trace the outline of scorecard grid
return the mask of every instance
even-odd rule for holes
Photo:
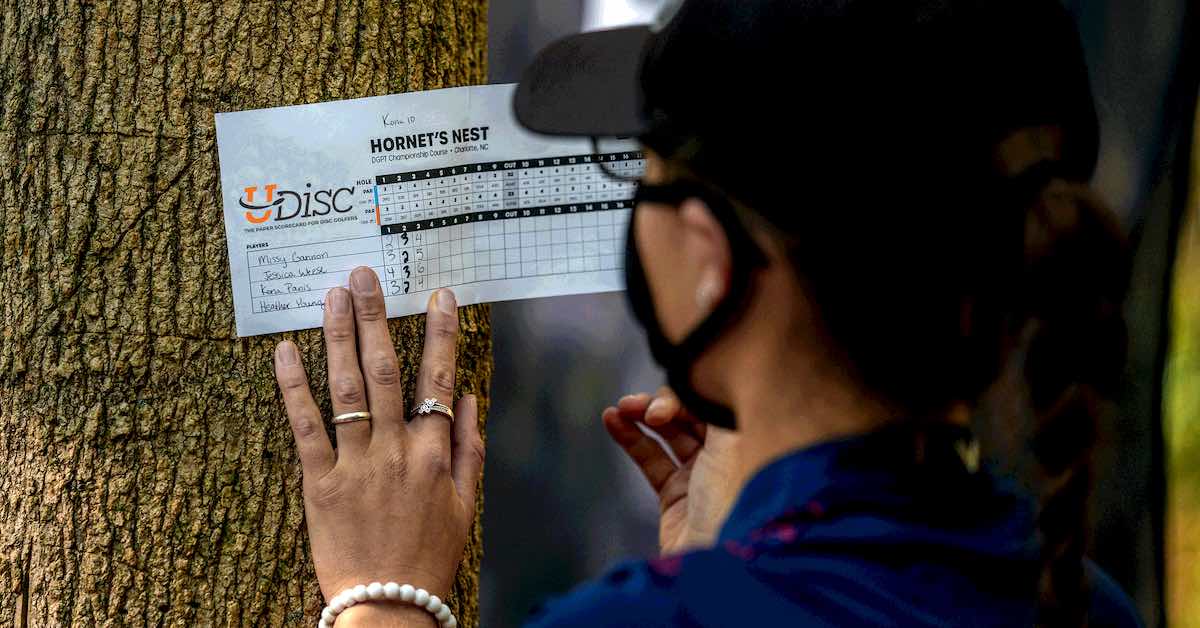
[[[602,167],[631,178],[642,174],[645,159],[639,151],[474,164],[376,176],[373,197],[380,235],[315,245],[301,245],[247,253],[253,313],[322,306],[326,290],[344,284],[349,271],[358,266],[370,266],[379,274],[386,296],[396,296],[485,281],[620,270],[624,261],[623,244],[631,212],[635,183],[616,180],[601,171]]]

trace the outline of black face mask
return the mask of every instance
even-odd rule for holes
[[[639,204],[649,202],[677,206],[689,198],[697,198],[705,202],[723,227],[731,247],[732,274],[729,292],[704,320],[677,345],[670,342],[664,333],[655,310],[647,279],[638,253],[632,215],[627,235],[625,268],[628,299],[634,314],[646,331],[652,356],[666,371],[668,383],[691,414],[701,421],[727,429],[736,429],[736,417],[730,408],[703,396],[691,386],[691,370],[695,362],[741,315],[747,303],[754,271],[766,264],[765,256],[738,219],[728,200],[702,184],[681,182],[664,185],[639,184],[634,201],[635,213]]]

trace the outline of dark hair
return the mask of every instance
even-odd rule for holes
[[[1092,486],[1092,453],[1098,429],[1098,419],[1118,387],[1126,354],[1126,331],[1121,308],[1128,277],[1124,239],[1114,217],[1086,186],[1054,180],[1038,193],[1028,212],[1025,243],[1027,295],[1024,327],[1028,330],[1023,371],[1034,422],[1030,446],[1040,472],[1041,506],[1038,521],[1042,537],[1043,570],[1039,585],[1042,598],[1041,623],[1048,626],[1079,626],[1085,622],[1088,598],[1082,559],[1087,547],[1088,504]]]
[[[1088,587],[1083,572],[1088,506],[1092,482],[1092,452],[1100,413],[1116,387],[1124,363],[1126,339],[1121,307],[1127,280],[1125,241],[1115,217],[1085,184],[1062,179],[1057,160],[1040,155],[1008,162],[994,146],[985,161],[964,152],[958,166],[924,158],[945,146],[914,148],[911,164],[869,170],[870,178],[841,169],[843,180],[822,186],[838,190],[837,196],[813,196],[811,206],[799,208],[776,203],[764,208],[733,199],[746,224],[764,223],[786,244],[791,262],[814,303],[833,344],[847,358],[847,368],[863,387],[914,421],[943,421],[955,408],[970,407],[976,418],[989,417],[998,424],[977,426],[981,432],[1019,433],[1028,422],[1026,450],[1034,460],[1032,482],[1041,495],[1038,522],[1043,551],[1038,624],[1045,626],[1079,626],[1085,623]],[[1057,128],[1021,129],[1006,138],[1034,135],[1033,145],[1056,145]],[[925,162],[948,167],[943,177],[915,176]],[[674,170],[703,179],[685,164],[670,158]],[[987,452],[1011,461],[1022,456],[1018,450]]]

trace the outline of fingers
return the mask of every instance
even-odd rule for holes
[[[602,415],[603,423],[610,436],[622,447],[642,472],[655,492],[660,492],[667,481],[677,468],[674,463],[660,445],[640,430],[634,420],[630,419],[621,408],[608,407]],[[638,402],[627,397],[621,400],[628,405]]]
[[[704,443],[705,426],[689,415],[679,399],[671,389],[664,386],[659,389],[643,411],[644,415],[641,420],[664,439],[671,448],[673,453],[685,464]]]
[[[661,387],[645,411],[645,423],[654,427],[662,426],[681,416],[683,410],[681,402],[671,389],[666,387]]]
[[[669,388],[661,387],[654,397],[643,393],[626,396],[619,400],[617,407],[606,410],[603,420],[610,434],[626,451],[642,470],[656,491],[662,488],[661,481],[678,467],[687,465],[704,445],[703,425],[697,424],[686,412],[678,398]],[[668,449],[637,427],[640,421],[662,439]]]
[[[304,475],[314,479],[322,477],[333,468],[335,461],[333,450],[325,430],[320,411],[312,396],[298,349],[293,342],[284,341],[275,348],[275,371],[295,440]]]
[[[414,402],[419,403],[426,398],[432,398],[443,404],[451,405],[455,383],[455,356],[458,331],[457,307],[453,293],[447,289],[440,289],[431,296],[427,310],[425,342]],[[448,453],[450,444],[451,420],[443,415],[436,412],[414,418],[411,424],[412,431],[419,438],[425,439],[429,446],[440,448],[441,452]]]
[[[365,381],[366,394],[372,416],[372,433],[375,437],[402,436],[405,431],[404,421],[405,407],[398,360],[387,325],[387,315],[383,292],[375,272],[367,267],[359,267],[352,272],[350,280],[353,308],[362,376]]]
[[[324,314],[324,333],[327,349],[330,394],[334,416],[352,412],[369,410],[356,348],[356,331],[351,294],[344,288],[334,288],[327,295]],[[358,421],[336,426],[338,457],[359,455],[365,450],[369,442],[371,431],[371,421]]]
[[[669,447],[681,465],[685,465],[697,454],[704,444],[703,438],[698,436],[687,424],[677,423],[670,423],[659,427],[650,426],[649,428],[659,435]]]
[[[477,400],[474,395],[467,395],[458,401],[454,409],[456,416],[452,430],[452,478],[460,497],[470,512],[474,512],[476,501],[476,492],[484,458],[484,445],[478,427],[478,417]]]
[[[652,400],[650,395],[643,393],[628,395],[619,399],[617,407],[620,412],[632,420],[642,420],[646,411]]]

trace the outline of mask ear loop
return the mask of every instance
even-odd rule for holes
[[[737,215],[735,209],[727,199],[706,195],[702,200],[707,204],[722,227],[730,247],[731,265],[729,290],[704,320],[673,348],[675,359],[688,366],[680,375],[690,378],[690,366],[730,328],[744,313],[750,301],[755,271],[766,265],[766,257]],[[706,399],[692,399],[693,404],[703,404],[699,409],[688,406],[697,416],[710,416],[709,423],[728,429],[736,429],[736,418],[731,409]]]
[[[637,252],[633,219],[627,233],[627,288],[635,316],[645,324],[651,351],[656,360],[665,368],[669,384],[692,414],[703,421],[724,429],[736,429],[736,417],[730,408],[705,398],[693,389],[690,380],[692,366],[743,313],[749,301],[754,271],[766,265],[766,257],[742,223],[730,201],[710,186],[697,182],[700,192],[696,196],[705,202],[721,225],[729,243],[732,263],[730,290],[717,304],[705,319],[677,345],[671,343],[666,337],[654,307],[647,280]]]
[[[685,407],[701,420],[725,429],[736,429],[736,418],[731,409],[704,397],[694,391],[690,383],[691,366],[741,315],[749,302],[754,271],[766,265],[767,258],[748,231],[732,202],[722,191],[700,180],[692,180],[701,192],[696,196],[706,203],[721,226],[729,243],[732,265],[729,291],[716,305],[705,319],[677,345],[672,344],[663,333],[636,247],[633,215],[630,220],[627,235],[626,286],[635,316],[645,324],[651,351],[657,361],[665,368],[669,384],[679,396]],[[670,154],[686,163],[679,153],[696,154],[699,143],[693,138],[676,144],[677,149]],[[598,162],[602,172],[616,180],[626,181],[639,179],[624,177],[605,168],[604,162]],[[593,135],[590,139],[594,155],[600,156],[599,139]],[[643,139],[647,143],[653,145],[649,139]]]

